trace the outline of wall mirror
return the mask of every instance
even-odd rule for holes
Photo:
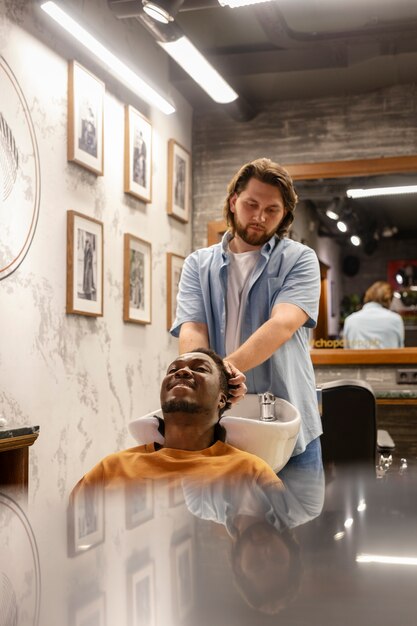
[[[395,280],[395,276],[403,274],[404,283],[394,283],[400,298],[394,307],[403,314],[406,325],[406,347],[417,347],[417,194],[390,195],[356,199],[346,197],[346,189],[357,188],[404,186],[417,185],[417,155],[397,157],[285,165],[293,177],[300,201],[317,216],[317,237],[336,242],[340,257],[334,259],[334,263],[340,264],[339,293],[342,297],[362,296],[367,286],[376,280]],[[320,305],[320,322],[316,337],[329,338],[327,319],[332,315],[343,318],[344,310],[340,310],[340,303],[331,302],[330,286],[325,283],[326,263],[322,263],[322,274],[323,295]],[[208,223],[208,245],[217,242],[227,227],[223,220]],[[337,226],[337,220],[327,217],[331,210],[348,224],[348,233],[342,233]],[[360,246],[353,245],[349,239],[353,234],[360,238]],[[391,262],[392,276],[388,276],[388,267]],[[412,261],[403,265],[401,261]]]

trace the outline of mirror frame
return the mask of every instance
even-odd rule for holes
[[[284,166],[294,180],[305,180],[373,175],[412,172],[417,172],[417,154],[407,156],[400,156],[325,162],[285,164]],[[378,350],[312,349],[311,356],[314,365],[363,364],[417,363],[417,347],[409,348]],[[207,226],[208,230],[208,246],[217,243],[227,228],[225,220],[224,219],[209,222]]]
[[[284,165],[294,180],[304,180],[385,174],[396,173],[417,172],[417,155],[390,157],[342,161],[292,164]],[[343,365],[380,364],[417,363],[417,348],[408,348],[379,350],[311,349],[311,356],[314,365]]]

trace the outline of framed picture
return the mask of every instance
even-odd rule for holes
[[[98,175],[103,175],[103,153],[104,144],[103,129],[105,84],[76,61],[70,61],[68,75],[68,160],[73,161]]]
[[[124,321],[142,324],[147,324],[151,323],[151,275],[152,249],[150,243],[134,236],[130,234],[124,234]]]
[[[177,480],[169,482],[168,496],[169,506],[174,507],[184,503],[185,501],[183,489],[181,481]]]
[[[190,537],[172,547],[172,576],[173,592],[172,596],[173,600],[173,610],[179,621],[183,620],[188,616],[192,609],[194,604],[194,589],[193,585],[194,577],[193,552],[192,547],[192,540]]]
[[[89,602],[85,602],[71,610],[72,618],[69,623],[73,626],[105,626],[105,594],[100,594],[92,598]]]
[[[131,529],[153,518],[154,510],[153,481],[145,480],[143,481],[132,481],[131,483],[127,483],[125,489],[125,501],[126,523],[126,528]]]
[[[153,563],[148,563],[147,565],[129,575],[128,588],[128,605],[130,617],[129,625],[133,626],[156,626],[155,607],[155,580],[154,567]]]
[[[71,557],[75,556],[95,547],[104,541],[104,490],[102,486],[96,485],[87,488],[82,487],[76,492],[70,501],[68,509],[68,553]]]
[[[142,200],[146,203],[150,203],[152,198],[152,127],[150,121],[144,116],[131,106],[126,105],[125,110],[125,167],[124,171],[125,191],[126,192]]]
[[[183,222],[189,222],[191,190],[191,160],[190,153],[173,139],[170,139],[168,145],[168,206],[167,211],[169,215]]]
[[[170,329],[175,319],[176,311],[176,303],[179,284],[182,268],[185,259],[186,258],[172,253],[167,253],[167,329]]]
[[[67,296],[66,309],[67,313],[91,316],[103,316],[103,223],[95,219],[71,210],[67,212]]]

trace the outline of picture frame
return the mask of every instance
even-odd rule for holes
[[[180,622],[186,619],[192,610],[194,605],[194,565],[193,546],[191,537],[187,537],[182,542],[175,544],[172,548],[172,589],[173,611],[177,618]]]
[[[179,283],[183,266],[185,259],[185,257],[172,253],[167,253],[167,330],[170,330],[176,316],[176,305]]]
[[[105,626],[106,622],[106,611],[105,594],[101,593],[95,596],[88,601],[84,601],[80,606],[75,606],[71,611],[71,615],[70,624],[73,626]]]
[[[191,155],[186,149],[173,139],[170,139],[168,143],[168,196],[167,213],[176,219],[184,223],[189,222],[191,195]]]
[[[129,105],[125,105],[125,147],[124,170],[124,188],[125,192],[147,203],[151,203],[152,199],[152,126],[150,121],[136,109]]]
[[[128,579],[128,604],[129,622],[130,626],[156,626],[156,607],[155,584],[155,574],[153,562],[150,562],[139,569],[130,573]]]
[[[66,313],[98,317],[103,316],[103,223],[100,221],[70,209],[67,213],[67,274]]]
[[[97,484],[89,487],[81,487],[71,498],[68,508],[67,530],[68,554],[70,557],[74,557],[96,547],[105,541],[105,532],[104,493],[104,489],[102,485]]]
[[[152,313],[151,293],[152,281],[152,248],[151,243],[137,237],[127,232],[124,236],[124,279],[123,318],[125,322],[129,322],[141,324],[150,324]]]
[[[104,175],[104,106],[105,84],[75,60],[70,60],[68,66],[68,152],[67,156],[68,160],[76,163],[98,175]]]
[[[127,529],[132,529],[153,518],[154,512],[154,503],[153,482],[150,480],[144,480],[142,481],[133,481],[125,485],[125,517]]]

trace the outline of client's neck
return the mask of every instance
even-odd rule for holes
[[[195,451],[202,450],[211,446],[214,438],[214,425],[205,423],[197,423],[196,416],[190,415],[180,415],[171,413],[164,416],[165,428],[165,440],[164,447],[183,450]]]

